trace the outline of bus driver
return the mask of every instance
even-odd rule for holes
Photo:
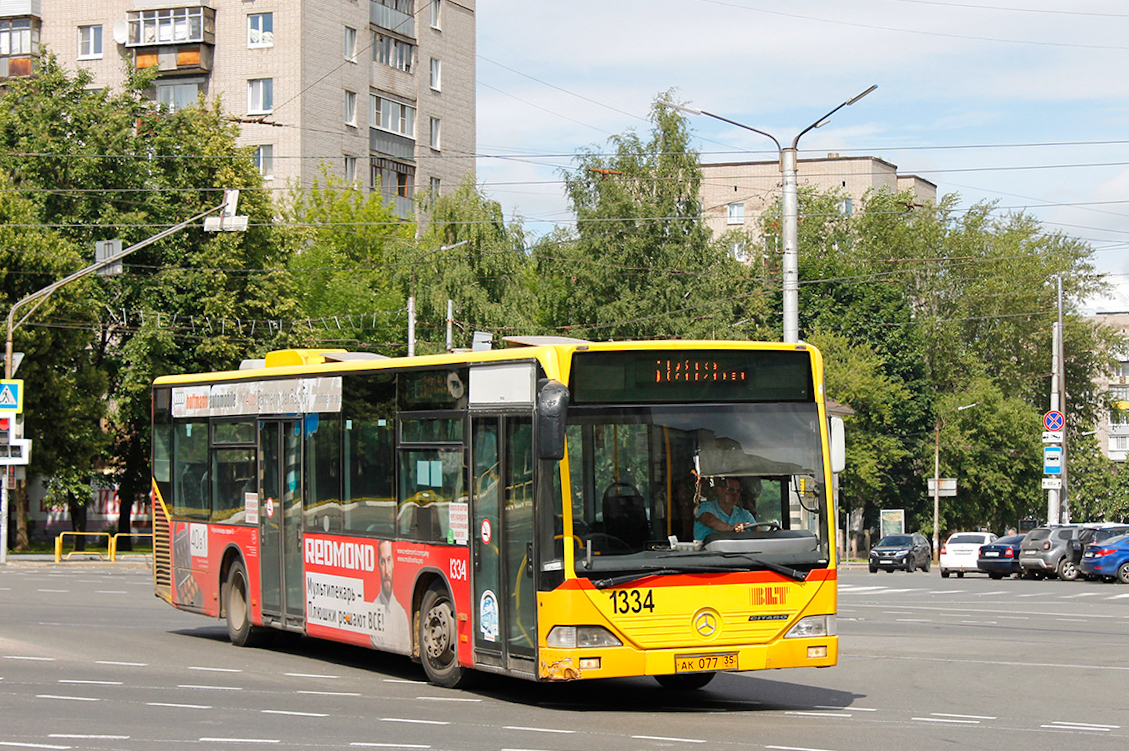
[[[702,501],[694,527],[694,540],[702,540],[712,532],[741,532],[757,523],[751,512],[736,504],[743,490],[740,479],[733,477],[723,479],[719,487],[717,500]]]

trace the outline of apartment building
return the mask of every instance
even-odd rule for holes
[[[730,230],[747,230],[754,239],[759,237],[758,217],[777,203],[781,195],[783,179],[778,160],[766,161],[701,164],[703,179],[700,193],[703,206],[703,217],[714,235],[719,236]],[[843,157],[831,152],[826,158],[800,159],[797,164],[797,181],[800,188],[810,186],[822,192],[836,190],[844,195],[842,211],[850,213],[869,191],[888,190],[894,192],[912,190],[916,204],[935,203],[937,196],[937,185],[916,175],[899,175],[895,165],[875,157]],[[736,247],[733,252],[740,257],[743,251]]]
[[[69,69],[89,68],[95,86],[120,88],[130,65],[159,71],[152,98],[171,109],[194,104],[200,95],[221,100],[224,110],[241,124],[240,144],[255,147],[256,161],[270,188],[280,193],[292,186],[307,187],[326,170],[339,178],[385,194],[400,216],[410,216],[419,191],[438,193],[458,185],[474,169],[475,129],[475,0],[212,0],[195,4],[165,0],[0,0],[0,79],[34,74],[39,58],[49,50]]]
[[[1129,417],[1108,412],[1105,419],[1096,425],[1096,437],[1106,456],[1111,460],[1125,462],[1129,457]],[[1112,401],[1118,404],[1121,409],[1129,409],[1129,352],[1122,352],[1108,381],[1098,384],[1106,388]],[[1111,313],[1098,313],[1091,318],[1095,322],[1113,328],[1124,336],[1129,336],[1129,312],[1115,312]]]

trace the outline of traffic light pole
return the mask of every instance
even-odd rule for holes
[[[223,203],[194,216],[123,250],[119,253],[90,265],[19,300],[10,309],[7,316],[7,329],[4,356],[4,379],[11,380],[13,371],[13,334],[15,329],[26,321],[42,302],[55,291],[70,283],[118,262],[132,253],[180,231],[218,212],[223,212],[220,217],[205,221],[205,231],[226,230],[244,230],[247,225],[247,217],[235,215],[239,190],[226,190]],[[0,566],[7,563],[9,515],[8,482],[7,465],[3,465],[3,479],[0,483]],[[32,303],[36,303],[18,322],[15,317],[18,310]]]

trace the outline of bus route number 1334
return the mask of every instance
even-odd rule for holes
[[[654,612],[653,592],[649,589],[644,593],[639,590],[616,590],[610,592],[613,613],[619,614],[640,613],[645,610],[649,612]]]

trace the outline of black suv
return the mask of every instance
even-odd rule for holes
[[[1083,549],[1093,538],[1095,532],[1093,528],[1076,525],[1041,526],[1032,530],[1022,542],[1020,552],[1020,566],[1025,577],[1038,579],[1047,576],[1054,576],[1070,582],[1079,576],[1078,565],[1081,559]]]
[[[874,573],[880,568],[890,571],[897,569],[913,572],[919,567],[928,573],[932,557],[930,543],[921,533],[888,535],[880,540],[877,546],[872,549],[869,556],[869,572]]]

